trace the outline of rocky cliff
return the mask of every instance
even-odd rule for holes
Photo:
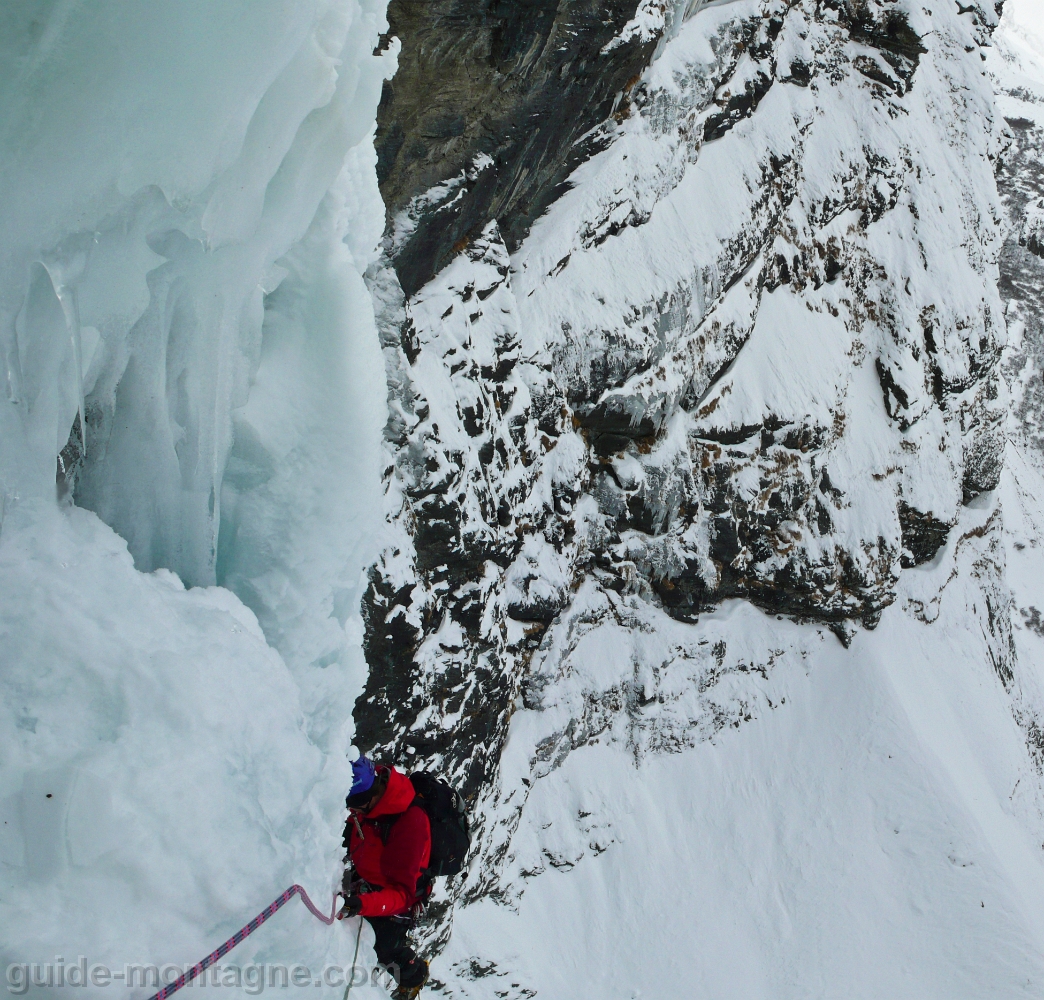
[[[379,172],[389,213],[384,258],[370,272],[391,386],[385,479],[393,538],[374,567],[364,601],[369,682],[356,707],[360,746],[449,768],[474,801],[496,801],[500,754],[514,709],[541,705],[541,686],[564,665],[580,631],[647,609],[687,627],[725,599],[740,597],[778,615],[827,625],[846,646],[858,627],[874,628],[904,571],[931,562],[966,504],[998,484],[1005,394],[999,366],[1005,328],[996,277],[1003,216],[992,173],[1004,141],[981,59],[997,14],[987,5],[935,10],[881,0],[748,0],[727,4],[416,4],[392,1],[388,19],[403,41],[399,73],[384,89],[378,127]],[[652,686],[616,693],[616,712],[656,699]],[[494,864],[468,882],[472,895],[495,887]],[[726,673],[723,652],[706,660],[705,687]],[[710,731],[744,717],[736,707],[706,721]],[[576,718],[573,746],[593,732]],[[483,826],[484,851],[497,839]]]

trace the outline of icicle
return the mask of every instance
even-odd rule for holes
[[[5,332],[3,347],[4,355],[5,381],[8,401],[14,404],[22,402],[22,387],[21,366],[19,354],[15,322],[12,319]]]
[[[50,276],[53,288],[64,314],[74,361],[74,375],[76,392],[77,412],[80,421],[82,454],[86,456],[86,436],[83,357],[78,303],[75,288],[68,280],[70,270],[77,278],[85,267],[85,259],[79,255],[73,260],[71,268],[41,261]],[[57,443],[59,450],[65,445],[60,438]],[[60,426],[59,434],[63,433]]]

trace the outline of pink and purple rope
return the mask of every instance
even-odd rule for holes
[[[334,893],[333,908],[329,918],[317,909],[302,886],[294,884],[281,895],[251,921],[209,955],[151,997],[150,1000],[164,1000],[180,989],[226,954],[254,931],[295,895],[299,894],[303,902],[313,915],[328,925],[334,924],[338,893]]]

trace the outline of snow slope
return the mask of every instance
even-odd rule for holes
[[[503,763],[506,806],[525,804],[507,853],[500,894],[457,911],[453,937],[438,967],[457,996],[554,996],[920,997],[1039,996],[1044,984],[1044,786],[1013,707],[1039,715],[1044,704],[1044,659],[1038,644],[1012,657],[1002,639],[981,633],[983,601],[1004,586],[1003,512],[1021,498],[1007,473],[997,504],[967,511],[937,562],[910,574],[877,630],[859,634],[847,652],[826,630],[782,622],[735,601],[686,630],[630,600],[615,609],[621,626],[572,627],[568,650],[542,693],[542,710],[517,713]],[[631,685],[627,711],[609,710]],[[1008,683],[995,662],[1015,671]]]

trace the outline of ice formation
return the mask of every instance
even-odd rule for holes
[[[395,50],[372,54],[385,23],[382,0],[217,4],[14,4],[0,17],[0,170],[5,207],[0,272],[4,405],[0,412],[0,600],[3,859],[0,910],[3,964],[87,958],[88,963],[194,963],[297,879],[325,906],[338,879],[352,701],[363,681],[357,596],[380,523],[379,450],[386,387],[371,301],[363,280],[385,221],[374,173],[373,126],[383,79],[395,71]],[[240,947],[236,961],[351,962],[347,927],[325,934],[297,902]]]

